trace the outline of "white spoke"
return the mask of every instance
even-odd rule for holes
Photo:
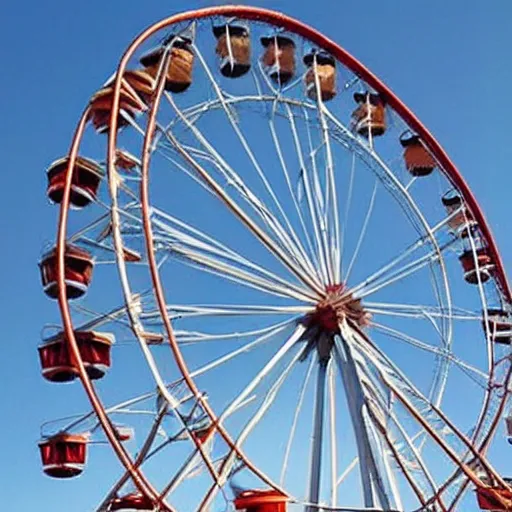
[[[276,281],[272,281],[258,276],[248,271],[227,263],[219,258],[208,256],[198,251],[188,250],[178,245],[174,245],[170,249],[172,253],[181,257],[183,261],[192,266],[220,277],[267,293],[273,295],[304,301],[313,304],[317,303],[317,298],[306,295],[297,290],[290,285],[287,287],[280,284]]]
[[[354,185],[355,174],[356,160],[356,155],[354,152],[352,155],[352,161],[346,202],[343,219],[341,233],[341,243],[340,241],[341,251],[339,265],[341,269],[344,259],[343,254],[345,250],[345,234],[348,229],[348,225],[350,210],[352,202],[353,189]]]
[[[221,185],[215,181],[212,177],[190,154],[180,143],[172,132],[166,131],[165,134],[173,146],[178,152],[194,169],[215,193],[242,222],[276,257],[286,267],[303,282],[313,290],[322,295],[323,291],[316,281],[311,279],[310,275],[304,272],[302,268],[298,267],[295,256],[290,248],[292,244],[279,222],[243,182],[239,175],[234,171],[207,141],[197,128],[185,118],[170,95],[166,95],[175,111],[185,124],[205,148],[220,172],[224,174],[229,183],[238,190],[242,197],[252,205],[253,209],[262,219],[271,230],[276,238],[272,238],[258,226],[238,204],[229,196]]]
[[[278,324],[274,324],[263,328],[245,331],[218,333],[212,334],[204,332],[183,330],[175,330],[176,337],[179,343],[184,344],[188,343],[207,342],[220,340],[241,339],[257,335],[261,335],[272,331],[277,327],[290,325],[295,322],[299,322],[299,317],[282,322]]]
[[[237,438],[235,444],[236,448],[240,448],[246,439],[252,431],[262,419],[277,397],[279,391],[292,370],[294,369],[301,356],[300,350],[298,351],[286,367],[281,373],[264,397],[261,405],[244,427]],[[236,460],[236,452],[233,449],[223,463],[223,471],[219,474],[219,478],[221,481],[229,475]]]
[[[357,456],[356,455],[341,475],[337,478],[336,482],[336,486],[339,487],[339,485],[343,483],[343,482],[349,475],[357,465],[359,461],[359,457]]]
[[[367,424],[368,411],[366,407],[362,384],[348,342],[337,337],[334,348],[335,360],[343,380],[349,411],[354,429],[359,457],[359,463],[364,496],[365,507],[382,506],[385,510],[390,508],[389,499],[385,490],[381,474],[378,468],[374,453]]]
[[[311,174],[308,170],[308,167],[301,157],[301,178],[304,185],[311,218],[317,241],[317,248],[321,265],[322,264],[325,283],[332,281],[332,270],[330,267],[329,251],[326,226],[323,218],[322,211],[324,210],[323,199],[318,177],[319,176],[316,161],[316,150],[313,145],[313,141],[311,133],[311,124],[307,110],[303,109],[307,130],[309,150],[309,157],[311,161]],[[289,114],[292,130],[296,145],[299,151],[300,144],[295,124],[290,112]],[[287,106],[288,111],[290,106]]]
[[[292,446],[295,435],[299,417],[309,381],[314,365],[315,357],[311,357],[309,365],[303,381],[293,419],[284,455],[283,463],[280,478],[280,485],[284,486],[285,478]]]
[[[359,341],[357,344],[358,350],[362,350],[373,363],[378,370],[382,381],[400,401],[413,418],[425,431],[435,443],[467,477],[476,483],[474,474],[464,461],[466,455],[470,453],[477,459],[484,469],[502,485],[502,479],[484,458],[480,457],[477,451],[471,442],[446,416],[436,405],[432,403],[410,382],[389,358],[385,356],[369,338],[356,330],[352,329],[353,333]],[[416,402],[420,403],[421,407],[417,406]],[[458,441],[457,447],[453,444]],[[450,444],[448,439],[452,439]]]
[[[296,343],[303,335],[306,329],[303,325],[299,325],[295,328],[294,332],[262,369],[252,380],[234,401],[227,407],[219,418],[219,423],[221,423],[225,417],[229,416],[232,412],[260,383]]]
[[[432,318],[445,318],[453,320],[472,321],[482,322],[483,318],[482,315],[472,311],[454,307],[452,309],[452,314],[448,313],[445,308],[441,308],[433,306],[410,304],[399,304],[375,302],[365,301],[365,309],[371,312],[378,314],[401,317],[429,319]]]
[[[314,273],[313,267],[306,254],[283,208],[250,147],[242,133],[236,120],[231,110],[225,102],[223,94],[213,76],[207,64],[200,51],[195,47],[197,55],[220,102],[232,128],[236,134],[243,148],[273,201],[282,217],[286,225],[291,236],[291,244],[295,258],[299,261],[305,272],[310,273]]]
[[[350,275],[351,271],[359,253],[362,243],[364,239],[373,210],[375,199],[376,197],[378,181],[376,179],[371,198],[368,208],[358,240],[357,244],[352,257],[349,264],[344,280],[348,282]]]
[[[292,320],[291,321],[287,321],[277,325],[271,330],[260,336],[251,342],[225,355],[220,357],[201,367],[191,372],[191,377],[195,378],[231,360],[240,354],[244,354],[260,344],[266,342],[273,337],[283,332],[288,327],[296,321]]]
[[[463,361],[449,350],[445,348],[432,346],[400,331],[378,323],[371,324],[377,329],[383,332],[392,338],[401,340],[416,348],[432,353],[453,363],[460,367],[465,373],[484,389],[486,389],[489,381],[489,375],[482,371]]]
[[[331,506],[336,506],[337,502],[337,471],[338,473],[337,464],[337,440],[336,417],[336,385],[334,367],[331,363],[329,370],[328,382],[329,396],[329,402],[330,420],[329,424],[330,430],[330,440],[331,462],[331,497],[330,495]]]
[[[422,256],[416,260],[405,265],[399,270],[394,272],[385,280],[380,282],[372,287],[366,287],[367,282],[374,279],[368,279],[363,283],[355,287],[352,291],[357,298],[363,298],[405,278],[434,263],[441,261],[441,252],[455,243],[455,240],[447,243],[438,250],[434,250],[427,254]]]
[[[237,397],[228,405],[219,417],[217,421],[219,425],[237,409],[240,404],[252,393],[261,382],[284,357],[303,335],[306,329],[304,326],[300,325],[295,328],[293,333],[274,355],[256,375]],[[235,458],[236,452],[232,452],[223,464],[221,468],[215,484],[210,490],[200,505],[201,510],[207,509],[215,495],[217,489],[223,486],[232,468]],[[300,351],[295,357],[300,357]]]
[[[318,270],[318,259],[314,253],[310,238],[310,234],[307,229],[303,215],[295,194],[293,188],[288,169],[279,140],[275,126],[275,111],[277,107],[277,103],[274,103],[272,111],[272,115],[269,121],[270,132],[273,140],[281,167],[283,172],[290,196],[293,202],[295,210],[299,218],[300,224],[305,237],[306,243],[310,253],[313,257],[313,265],[311,271],[316,274],[321,283],[322,278]],[[301,149],[296,147],[297,151]],[[302,158],[301,154],[298,158]]]
[[[315,70],[315,83],[318,106],[318,113],[321,125],[323,140],[326,152],[326,172],[327,176],[326,181],[325,206],[325,222],[328,232],[331,236],[331,242],[330,249],[332,258],[330,262],[332,270],[332,280],[330,284],[335,284],[339,282],[340,278],[339,260],[340,256],[340,229],[339,222],[338,201],[334,171],[334,164],[328,126],[326,121],[325,114],[327,110],[322,100],[322,94],[320,88],[319,76],[317,72],[317,63],[315,58],[314,62]],[[333,230],[329,232],[329,221],[334,223]],[[332,213],[329,209],[332,208]]]
[[[94,230],[103,224],[109,219],[110,215],[109,213],[105,213],[93,221],[83,228],[76,232],[72,235],[68,237],[69,243],[73,243],[78,241],[86,234]]]
[[[386,443],[402,469],[410,484],[420,498],[436,492],[437,487],[418,448],[414,444],[415,440],[426,432],[421,430],[411,438],[392,409],[393,401],[393,394],[386,389],[389,399],[385,400],[381,393],[374,392],[383,386],[382,384],[369,369],[366,363],[358,367],[370,385],[367,389],[373,390],[371,398],[367,396],[367,405],[377,405],[378,409],[370,407],[374,423]],[[385,454],[384,460],[389,481],[392,488],[397,489],[394,477],[389,466],[388,456]],[[411,473],[415,473],[419,477],[418,472],[422,472],[425,480],[421,486]],[[358,353],[369,365],[373,366],[373,361],[368,359],[360,350]],[[399,504],[400,498],[399,494],[395,490],[394,495],[397,508],[402,509]],[[399,447],[397,436],[401,438],[405,444]],[[412,466],[410,472],[407,466]]]
[[[167,225],[155,218],[154,223],[165,236],[155,235],[156,243],[162,251],[166,249],[183,258],[188,262],[199,266],[205,270],[229,278],[236,278],[236,281],[268,292],[286,296],[301,300],[316,302],[317,298],[306,289],[294,285],[238,254],[234,251],[218,243],[214,245]],[[258,272],[259,276],[251,271]]]
[[[170,320],[175,320],[181,318],[219,316],[274,315],[288,315],[307,314],[314,309],[310,306],[281,306],[263,305],[259,306],[245,305],[186,305],[168,304],[167,309]],[[148,311],[140,315],[141,319],[157,320],[160,324],[161,320],[159,309],[154,311]]]
[[[323,438],[324,431],[325,397],[326,378],[329,359],[319,359],[318,366],[313,423],[313,437],[311,446],[310,467],[308,502],[312,504],[319,504],[322,472]],[[315,508],[310,506],[306,508],[306,512],[315,512]],[[316,343],[322,343],[318,339]]]

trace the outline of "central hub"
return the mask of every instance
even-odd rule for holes
[[[345,319],[351,320],[361,327],[365,327],[369,325],[370,319],[370,314],[364,310],[361,300],[354,298],[351,292],[346,290],[343,284],[326,286],[326,297],[318,303],[314,312],[308,316],[307,321],[309,326],[318,328],[320,331],[331,336],[339,332],[339,325]]]

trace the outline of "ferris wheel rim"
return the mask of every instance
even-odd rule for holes
[[[463,176],[441,145],[409,107],[382,81],[363,64],[337,43],[312,27],[288,15],[269,9],[240,5],[230,6],[210,7],[179,13],[163,19],[144,30],[130,44],[122,56],[117,69],[112,111],[117,111],[119,104],[122,72],[136,49],[152,35],[158,31],[177,23],[202,19],[217,16],[237,16],[247,20],[264,22],[287,29],[313,42],[329,53],[366,82],[370,87],[383,94],[385,100],[414,131],[421,137],[428,148],[441,164],[442,171],[447,173],[453,184],[462,194],[481,229],[497,268],[497,280],[508,301],[512,303],[512,289],[507,279],[504,265],[496,243],[482,209]],[[117,117],[111,118],[111,128],[117,128]],[[109,157],[112,150],[112,163],[113,161],[113,148],[109,148]]]
[[[143,474],[139,467],[133,462],[117,436],[112,424],[87,372],[81,357],[74,331],[66,289],[65,258],[67,223],[70,204],[73,172],[67,172],[66,179],[59,215],[56,251],[56,259],[58,290],[58,304],[61,314],[66,343],[72,359],[76,363],[79,376],[91,404],[112,448],[139,490],[153,499],[158,500],[159,494]],[[78,156],[79,145],[81,141],[89,115],[89,106],[83,112],[74,134],[69,151],[69,168],[72,169]],[[172,508],[162,503],[167,512],[175,512]]]
[[[119,97],[122,74],[130,57],[138,46],[155,32],[180,21],[186,21],[220,15],[237,16],[282,26],[314,42],[331,53],[341,62],[359,75],[372,87],[385,95],[388,104],[419,134],[442,165],[443,170],[462,194],[476,219],[492,254],[496,265],[498,282],[507,299],[511,300],[511,291],[505,274],[502,260],[487,222],[474,196],[458,170],[436,140],[406,106],[374,75],[342,48],[319,32],[287,16],[270,10],[240,6],[225,6],[198,10],[170,17],[152,26],[141,34],[130,46],[123,56],[117,72],[108,144],[108,166],[110,175],[114,164],[117,117],[113,114],[119,109]],[[65,227],[61,226],[65,217],[62,210],[69,208],[70,188],[71,183],[69,179],[69,184],[66,188],[61,209],[61,218],[59,222],[59,234],[57,247],[58,259],[59,293],[59,303],[64,321],[64,327],[72,353],[79,356],[68,310],[66,315],[63,310],[66,300],[64,280],[64,261]],[[88,379],[80,361],[79,365],[82,381],[87,392],[86,383]],[[77,149],[73,145],[70,154],[70,168],[77,156]],[[108,435],[109,428],[113,440],[116,436],[108,422],[103,425]],[[143,203],[147,214],[148,202]],[[145,165],[146,173],[149,165]]]

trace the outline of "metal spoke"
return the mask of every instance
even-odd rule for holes
[[[331,271],[331,280],[330,284],[338,283],[340,279],[340,273],[339,260],[341,251],[340,244],[340,229],[339,222],[338,201],[334,171],[334,164],[328,126],[326,119],[326,115],[327,109],[322,100],[322,93],[320,89],[320,79],[317,70],[317,62],[314,58],[314,66],[315,84],[318,108],[317,109],[318,115],[320,122],[326,155],[326,186],[324,206],[325,210],[324,219],[324,223],[327,231],[331,236],[330,245],[331,259],[330,263]],[[334,225],[332,231],[329,231],[329,225],[332,221]]]
[[[349,411],[354,429],[359,457],[359,464],[364,497],[364,502],[366,507],[382,506],[385,510],[390,509],[390,504],[377,463],[370,439],[370,433],[367,426],[367,412],[362,385],[352,354],[351,348],[342,336],[335,339],[334,357],[343,380]]]
[[[376,196],[377,190],[378,181],[376,181],[374,186],[365,218],[361,230],[356,246],[345,275],[344,280],[348,282],[350,275],[351,271],[359,253],[362,244],[364,239],[373,210],[374,205]]]
[[[302,336],[307,328],[299,324],[295,329],[293,333],[280,348],[235,399],[226,407],[221,415],[217,418],[217,423],[221,424],[238,406],[253,391],[270,372],[283,358]],[[232,455],[224,463],[219,470],[219,474],[214,485],[212,486],[203,499],[199,508],[200,510],[207,509],[215,495],[217,489],[223,486],[231,468]],[[229,464],[229,468],[226,472],[226,468]],[[233,451],[232,454],[237,453]]]
[[[189,305],[167,304],[167,310],[170,320],[176,320],[181,318],[200,317],[206,317],[241,316],[254,315],[258,316],[265,315],[293,315],[310,313],[314,308],[311,306],[284,306],[262,305],[233,305],[229,304],[209,305]],[[159,311],[155,310],[153,311],[147,311],[141,314],[139,318],[160,322],[162,321]]]
[[[308,503],[319,504],[322,470],[322,453],[323,449],[324,419],[325,409],[324,411],[326,381],[329,359],[319,359],[316,388],[313,427],[313,438],[311,447]],[[316,510],[310,506],[305,511],[312,512]]]
[[[155,233],[155,241],[160,250],[168,250],[187,262],[199,266],[204,270],[211,272],[261,290],[302,300],[316,302],[317,298],[306,289],[294,285],[256,264],[232,250],[218,243],[214,245],[199,239],[181,230],[170,227],[155,219],[153,224],[162,231],[162,235]]]
[[[301,387],[296,407],[294,411],[294,415],[284,455],[280,478],[280,485],[284,486],[285,478],[292,446],[294,440],[299,418],[307,388],[313,369],[315,361],[315,357],[311,357],[310,362]]]
[[[329,419],[331,460],[331,487],[330,506],[336,506],[337,502],[337,475],[338,471],[337,466],[337,439],[336,416],[336,385],[334,368],[332,364],[329,367],[328,383],[329,397],[329,410],[330,414]]]
[[[400,317],[427,319],[434,318],[446,318],[459,321],[474,321],[483,322],[482,314],[469,310],[453,307],[451,315],[443,308],[432,306],[413,304],[399,304],[365,301],[365,308],[372,313]]]
[[[227,193],[224,189],[190,154],[177,139],[172,132],[166,131],[166,136],[176,150],[193,168],[216,194],[219,198],[264,245],[289,270],[305,284],[321,296],[324,292],[317,282],[301,268],[297,266],[295,256],[290,251],[291,242],[278,222],[268,209],[264,208],[260,201],[254,202],[256,198],[242,181],[240,177],[225,161],[206,140],[196,127],[183,116],[171,97],[167,95],[169,101],[177,113],[191,131],[205,147],[221,171],[226,173],[226,177],[241,193],[242,197],[252,203],[254,209],[267,223],[272,230],[277,239],[273,239],[254,222],[248,215]]]
[[[363,298],[406,278],[407,277],[436,262],[441,262],[440,252],[455,244],[456,240],[445,243],[440,249],[436,249],[403,266],[402,268],[394,272],[384,280],[379,282],[372,287],[367,287],[368,282],[374,281],[374,278],[369,278],[362,283],[351,290],[357,298]]]
[[[379,323],[375,323],[371,324],[378,330],[384,333],[393,339],[401,340],[414,347],[432,353],[457,365],[462,370],[483,389],[488,389],[489,375],[483,371],[465,362],[459,358],[452,352],[448,349],[441,347],[437,347],[421,341],[414,337],[406,334],[398,330]]]
[[[289,116],[291,129],[298,152],[300,151],[301,179],[304,186],[311,219],[315,235],[320,264],[322,268],[325,283],[332,281],[333,275],[330,266],[329,249],[327,237],[327,232],[322,213],[323,207],[321,189],[318,179],[318,170],[316,162],[316,151],[313,145],[313,141],[311,131],[311,124],[307,110],[303,108],[304,118],[306,123],[309,151],[309,157],[311,161],[311,173],[302,157],[302,151],[295,122],[291,113],[289,105],[286,106]]]
[[[373,362],[381,377],[382,382],[387,386],[411,415],[420,425],[435,443],[469,479],[478,486],[478,482],[472,470],[463,461],[463,455],[470,453],[479,460],[483,468],[503,486],[502,479],[486,460],[480,457],[478,452],[470,441],[446,416],[437,406],[432,403],[412,384],[385,354],[365,335],[353,326],[352,333],[359,341],[358,346]],[[449,444],[445,438],[448,432],[459,441],[459,451]],[[423,407],[417,407],[415,401],[419,402]],[[443,425],[441,430],[439,424]]]
[[[240,128],[233,115],[232,111],[228,108],[221,90],[214,78],[210,69],[198,48],[194,46],[196,53],[217,96],[229,121],[229,123],[236,134],[243,148],[273,201],[282,217],[291,237],[290,241],[294,247],[294,254],[302,266],[304,271],[315,274],[314,269],[306,254],[306,253],[285,212],[276,194],[270,184],[250,147],[242,133]]]
[[[165,414],[162,412],[157,415],[154,421],[151,429],[134,462],[134,466],[137,468],[144,462],[154,442]],[[120,479],[115,484],[97,509],[97,512],[103,512],[108,509],[109,505],[118,492],[130,479],[130,472],[126,471]]]
[[[289,172],[277,133],[275,125],[275,114],[277,107],[277,101],[273,104],[272,113],[269,122],[270,132],[275,146],[280,165],[284,175],[290,197],[291,197],[305,238],[307,247],[313,258],[312,262],[313,266],[312,271],[317,274],[318,279],[321,281],[323,278],[319,269],[319,260],[313,249],[310,234],[307,228],[303,214],[296,196],[294,192]],[[302,154],[297,153],[300,161],[302,158]],[[297,152],[301,149],[295,145]],[[288,114],[291,115],[288,109]]]

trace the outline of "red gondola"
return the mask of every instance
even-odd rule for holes
[[[126,151],[118,149],[116,152],[116,159],[115,163],[117,168],[129,172],[133,172],[136,167],[140,167],[141,163],[140,160],[133,155]]]
[[[360,106],[352,113],[352,118],[355,131],[359,134],[368,137],[370,134],[372,137],[384,135],[387,127],[385,112],[385,101],[380,95],[367,92],[365,93],[354,93],[354,99]]]
[[[478,504],[481,510],[490,510],[496,512],[512,510],[512,491],[505,489],[494,487],[481,487],[476,489]]]
[[[113,86],[105,86],[93,95],[90,101],[90,118],[94,126],[98,133],[108,133],[114,94],[114,90]],[[119,108],[128,117],[134,119],[138,113],[142,112],[147,108],[145,104],[138,95],[128,91],[126,87],[121,87],[120,93]],[[120,112],[118,116],[118,128],[122,128],[130,123]]]
[[[251,45],[248,27],[241,24],[226,24],[213,27],[213,33],[217,40],[216,53],[220,59],[220,69],[222,75],[231,78],[237,78],[244,75],[250,70],[251,64]]]
[[[125,262],[141,262],[142,258],[141,254],[137,251],[125,246],[122,248],[123,258]],[[98,241],[102,241],[111,236],[112,236],[113,230],[112,224],[113,223],[109,222],[102,231],[99,235],[97,239]]]
[[[39,444],[43,467],[43,471],[49,476],[57,478],[69,478],[79,475],[83,471],[86,460],[88,437],[84,434],[71,435],[66,433],[61,433],[46,439],[42,440]]]
[[[407,131],[402,134],[400,138],[400,142],[404,150],[403,156],[406,168],[411,175],[417,177],[422,177],[430,175],[436,167],[436,161],[427,149],[419,136]]]
[[[125,247],[123,247],[123,255],[124,261],[133,263],[134,262],[140,262],[142,261],[142,257],[140,253],[132,249]]]
[[[126,70],[123,75],[123,86],[128,94],[135,95],[142,99],[145,103],[149,103],[155,88],[155,81],[153,76],[152,76],[144,70]],[[105,86],[114,86],[115,77],[114,77],[105,84]]]
[[[286,512],[288,499],[281,492],[273,490],[247,490],[238,494],[234,501],[235,510],[243,510],[246,512]]]
[[[155,79],[158,74],[161,60],[166,54],[166,45],[172,42],[172,47],[169,51],[170,57],[166,76],[165,89],[170,92],[177,93],[184,92],[192,84],[192,75],[194,59],[194,54],[191,47],[191,41],[186,38],[171,36],[166,39],[163,45],[142,56],[140,60],[141,64],[145,67],[145,71]]]
[[[113,341],[113,336],[107,333],[100,333],[92,331],[75,331],[75,336],[83,363],[88,374],[91,379],[99,379],[103,377],[111,364],[110,352]],[[38,348],[42,369],[43,377],[52,382],[68,382],[74,380],[78,375],[78,369],[72,362],[67,346],[64,333],[59,334]]]
[[[280,85],[286,85],[294,76],[296,67],[295,58],[295,43],[291,38],[281,35],[275,35],[277,36],[261,37],[261,43],[265,50],[261,60],[262,64],[271,80]]]
[[[132,440],[134,437],[134,432],[133,428],[127,426],[121,425],[114,425],[115,434],[117,439],[122,442],[126,442]]]
[[[502,309],[490,308],[487,311],[487,326],[484,319],[482,323],[485,332],[489,332],[492,340],[496,343],[508,345],[512,344],[512,317],[511,313]]]
[[[478,284],[479,280],[483,283],[489,280],[494,266],[490,255],[489,255],[486,247],[481,247],[476,250],[474,255],[473,250],[466,250],[459,258],[463,268],[465,280],[471,284]]]
[[[209,425],[205,426],[199,427],[191,431],[191,435],[196,439],[199,444],[203,444],[208,438],[211,433],[212,429],[212,425]]]
[[[451,190],[444,194],[441,200],[449,216],[453,214],[453,217],[447,222],[450,229],[459,234],[463,238],[467,237],[470,232],[470,228],[476,225],[458,192],[454,190]]]
[[[135,510],[152,512],[155,508],[153,503],[151,499],[142,494],[138,492],[134,492],[120,497],[115,498],[111,501],[109,511],[133,511]]]
[[[314,51],[304,57],[304,63],[308,68],[305,78],[306,92],[308,97],[313,100],[317,100],[317,78],[322,101],[327,101],[333,99],[336,95],[336,74],[335,61],[333,57],[327,53],[322,51],[318,52]]]
[[[98,190],[101,180],[104,175],[102,168],[93,160],[78,156],[74,165],[71,185],[70,200],[71,205],[76,208],[81,208],[96,200]],[[48,182],[47,193],[50,200],[55,203],[60,204],[63,197],[65,185],[69,165],[69,157],[63,157],[53,162],[47,170],[47,176]]]
[[[66,294],[69,299],[74,299],[84,295],[91,281],[94,264],[91,254],[84,250],[74,245],[69,244],[65,246],[64,263],[64,273],[66,288]],[[56,246],[48,252],[44,254],[39,264],[44,291],[50,297],[54,299],[58,298],[57,267],[57,259]]]

